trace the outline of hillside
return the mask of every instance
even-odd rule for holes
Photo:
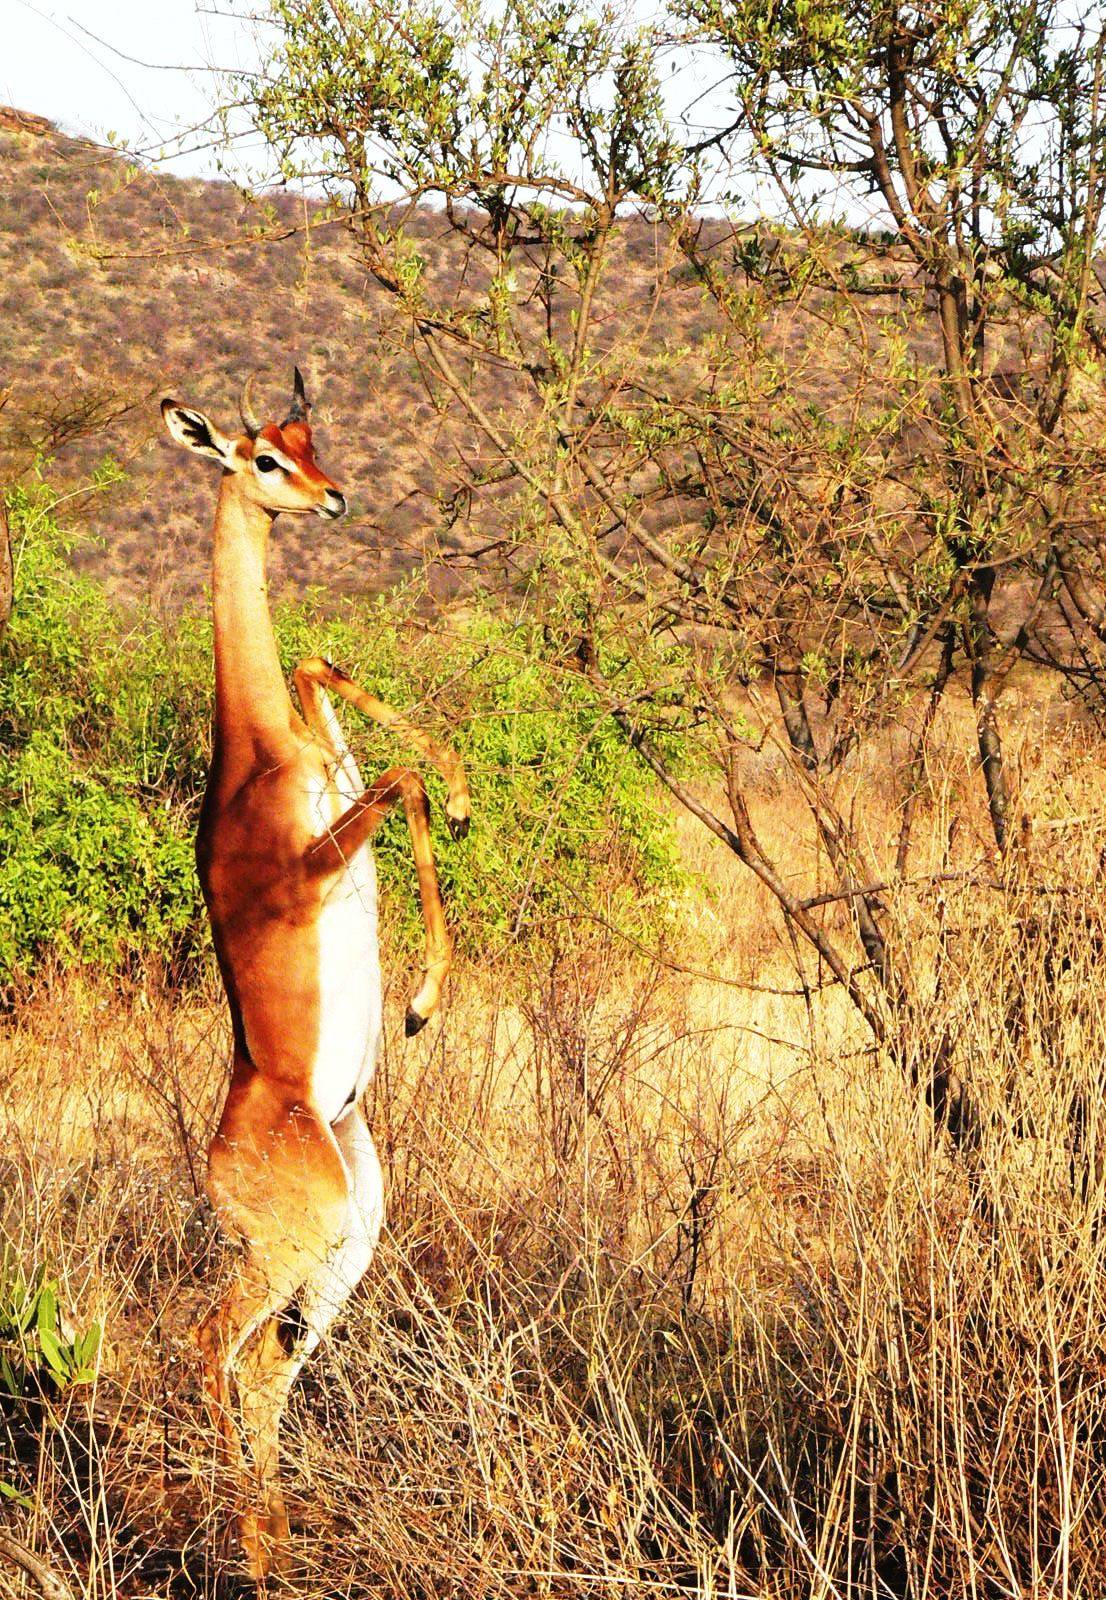
[[[251,198],[229,183],[171,178],[130,166],[117,154],[63,134],[42,119],[9,112],[0,122],[0,390],[13,389],[0,434],[0,465],[25,451],[28,438],[57,435],[55,482],[83,485],[107,451],[128,474],[87,507],[82,520],[104,543],[80,550],[78,560],[116,587],[172,605],[200,591],[206,571],[213,483],[174,453],[162,434],[155,401],[167,390],[204,408],[230,427],[242,379],[257,370],[259,398],[274,409],[284,403],[293,360],[308,374],[322,462],[346,489],[352,513],[337,530],[284,521],[273,546],[274,587],[316,584],[344,592],[375,591],[433,555],[456,555],[466,536],[445,526],[435,497],[450,486],[434,457],[443,421],[430,406],[413,360],[388,339],[388,297],[357,268],[340,224],[302,232],[309,211],[290,193]],[[423,210],[407,227],[446,278],[464,270],[460,249],[441,218]],[[647,280],[655,245],[643,226],[614,275],[620,295],[632,301]],[[685,325],[669,326],[669,337],[698,338],[705,327],[699,292],[689,284]],[[84,437],[65,439],[67,417],[92,425]],[[439,566],[436,583],[451,581]]]
[[[206,572],[213,483],[175,455],[161,431],[156,402],[165,391],[209,410],[225,427],[234,424],[240,384],[254,370],[260,402],[275,411],[284,404],[294,361],[307,373],[322,462],[346,490],[352,514],[335,530],[284,521],[273,544],[273,587],[320,585],[333,592],[373,593],[429,560],[434,588],[447,593],[464,579],[466,551],[485,551],[496,519],[495,492],[483,490],[479,526],[468,530],[446,508],[465,487],[455,465],[460,458],[477,474],[482,464],[468,428],[428,401],[425,377],[404,342],[388,297],[359,265],[344,223],[287,191],[250,196],[229,182],[176,179],[128,164],[118,153],[66,136],[40,117],[9,110],[0,117],[0,390],[13,389],[0,425],[0,469],[26,463],[29,441],[44,439],[60,485],[84,486],[107,452],[123,466],[127,480],[104,489],[83,511],[83,523],[102,543],[81,547],[76,559],[115,588],[173,606],[200,593]],[[627,338],[646,350],[675,352],[677,373],[693,380],[718,320],[695,277],[670,260],[661,269],[663,312],[653,302],[664,241],[647,222],[628,219],[599,288],[593,328],[600,346]],[[778,305],[763,334],[786,360],[794,383],[812,401],[845,400],[844,369],[809,293]],[[480,273],[480,261],[441,214],[423,206],[402,219],[442,299],[448,302]],[[733,283],[741,284],[740,229],[704,218],[704,236]],[[517,414],[506,376],[489,364],[466,372],[491,414]],[[925,363],[937,349],[929,308],[907,328],[912,352]],[[894,251],[881,253],[879,273],[908,271]]]
[[[231,184],[167,179],[131,169],[118,156],[40,125],[27,132],[0,125],[0,260],[3,270],[0,376],[13,391],[4,439],[10,448],[74,410],[98,423],[93,437],[60,444],[55,478],[80,485],[107,451],[125,467],[128,482],[114,486],[84,516],[104,547],[82,550],[80,560],[121,587],[168,600],[198,591],[206,569],[212,483],[184,463],[163,440],[155,401],[168,390],[208,408],[229,427],[240,380],[253,368],[259,372],[258,392],[278,406],[297,358],[311,377],[323,459],[349,488],[353,513],[337,534],[305,526],[283,527],[274,549],[274,579],[374,589],[417,561],[433,518],[422,457],[430,428],[412,376],[378,354],[375,323],[384,309],[351,268],[340,239],[313,238],[307,256],[300,237],[263,247],[235,239],[263,219]],[[276,214],[291,221],[295,201],[274,201]],[[89,252],[90,244],[118,255],[100,262]]]

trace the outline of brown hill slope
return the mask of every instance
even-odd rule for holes
[[[82,508],[84,522],[104,543],[79,557],[119,586],[172,601],[199,591],[206,570],[213,483],[164,443],[155,399],[168,389],[231,425],[238,386],[249,370],[259,371],[258,394],[274,408],[284,400],[294,359],[304,366],[316,396],[322,458],[349,490],[353,513],[336,536],[303,524],[283,526],[274,551],[275,582],[322,583],[341,589],[375,589],[416,562],[434,517],[424,456],[432,422],[415,373],[381,351],[378,325],[384,298],[360,280],[338,233],[259,246],[245,235],[263,221],[257,206],[230,184],[169,179],[130,168],[119,156],[30,121],[24,128],[11,116],[0,125],[0,390],[12,388],[2,441],[16,454],[35,435],[56,444],[53,477],[64,485],[85,483],[107,451],[123,465],[128,476]],[[303,220],[297,202],[286,196],[269,206],[270,219]],[[67,439],[74,421],[89,424],[89,434]],[[88,250],[91,241],[110,254],[100,261]]]
[[[336,530],[282,522],[274,546],[274,585],[319,583],[337,591],[375,591],[430,557],[458,550],[466,536],[447,527],[435,497],[451,487],[435,451],[445,424],[429,404],[414,360],[387,334],[388,299],[358,268],[340,224],[304,235],[305,206],[291,194],[252,198],[228,183],[168,178],[129,166],[118,154],[63,135],[42,119],[11,113],[0,119],[0,390],[13,390],[0,433],[0,472],[43,435],[56,462],[50,476],[64,486],[84,485],[108,452],[128,475],[80,506],[82,520],[101,543],[84,546],[76,558],[119,587],[173,605],[200,592],[206,573],[214,478],[183,459],[163,438],[155,401],[167,389],[231,425],[239,386],[251,369],[259,372],[258,395],[274,409],[284,402],[293,360],[303,366],[315,399],[321,459],[348,492],[352,515]],[[441,279],[462,271],[462,257],[442,218],[423,212],[410,227]],[[645,228],[629,240],[616,279],[619,299],[643,298],[654,245]],[[689,283],[685,318],[666,335],[700,339],[709,319],[698,290]],[[275,227],[288,236],[260,243],[255,232]]]
[[[107,454],[124,468],[125,477],[72,504],[93,538],[75,557],[119,589],[174,607],[200,595],[206,576],[215,473],[186,460],[165,439],[155,402],[167,391],[233,425],[239,388],[250,371],[259,373],[258,401],[274,410],[285,403],[293,361],[303,367],[313,396],[321,460],[347,493],[352,514],[335,529],[284,518],[272,549],[274,587],[320,585],[333,592],[374,592],[428,562],[438,591],[448,592],[465,572],[464,552],[486,547],[510,498],[484,488],[469,527],[452,520],[446,507],[460,489],[458,458],[479,468],[481,451],[464,419],[431,406],[422,373],[398,329],[391,301],[359,265],[343,223],[291,194],[249,195],[230,183],[170,178],[127,163],[119,154],[64,135],[40,117],[0,107],[0,392],[13,391],[0,420],[0,476],[27,462],[31,442],[44,439],[53,481],[65,489],[86,487]],[[667,261],[661,311],[652,298],[664,241],[642,220],[625,227],[600,289],[592,332],[598,348],[622,342],[647,358],[668,352],[662,384],[693,388],[713,366],[706,345],[717,319],[693,273]],[[818,292],[806,291],[777,305],[768,336],[801,399],[853,406],[853,363],[839,323],[817,316]],[[441,300],[467,295],[481,267],[441,214],[423,208],[404,219]],[[468,375],[489,411],[517,419],[510,378],[488,363]],[[926,365],[935,349],[933,316],[918,300],[902,331]],[[706,237],[737,282],[742,273],[728,224],[704,222]],[[645,507],[658,532],[683,510]],[[910,271],[894,251],[881,253],[879,273]],[[870,316],[866,338],[881,342],[879,317]]]

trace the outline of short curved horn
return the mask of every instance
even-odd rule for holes
[[[311,407],[305,392],[304,381],[300,370],[297,365],[294,369],[294,377],[293,396],[291,406],[285,422],[307,422]]]
[[[256,438],[262,429],[263,424],[253,407],[252,389],[255,375],[251,373],[242,388],[239,404],[241,419],[249,438]]]

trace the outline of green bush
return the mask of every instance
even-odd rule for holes
[[[207,766],[212,683],[210,618],[162,624],[149,612],[116,604],[99,584],[73,570],[51,489],[40,482],[9,497],[17,578],[15,609],[0,655],[0,976],[29,972],[46,956],[115,969],[151,956],[177,963],[206,948],[206,932],[192,858],[192,839]],[[288,671],[303,654],[325,653],[377,694],[456,746],[466,763],[473,793],[474,827],[463,844],[449,841],[436,805],[437,864],[461,947],[499,950],[519,939],[546,938],[565,919],[603,915],[641,932],[662,917],[680,878],[670,825],[646,774],[580,674],[559,663],[542,630],[475,603],[443,625],[419,623],[415,594],[402,592],[327,609],[319,598],[276,608],[277,639]],[[401,811],[381,828],[376,845],[390,928],[405,941],[419,938],[414,874]],[[409,758],[393,738],[342,707],[343,721],[366,776]],[[427,774],[433,797],[443,799],[441,781]]]
[[[489,608],[473,607],[446,624],[419,625],[410,598],[392,594],[350,605],[335,616],[310,603],[277,610],[276,630],[286,669],[306,653],[320,653],[340,664],[365,686],[453,744],[465,762],[473,799],[473,828],[463,844],[450,842],[440,806],[434,806],[435,854],[452,924],[462,944],[473,950],[500,949],[516,939],[549,936],[560,921],[603,914],[638,932],[656,924],[680,879],[671,824],[648,777],[581,673],[557,662],[539,624],[511,621]],[[374,841],[383,885],[398,915],[397,890],[401,890],[409,935],[419,927],[405,822],[397,810]],[[387,733],[343,708],[343,723],[366,777],[408,758]],[[427,774],[432,797],[445,798],[440,780]]]
[[[12,492],[9,507],[16,575],[15,607],[0,653],[0,976],[30,971],[49,952],[63,961],[91,962],[112,969],[150,953],[176,959],[194,947],[202,926],[190,841],[206,758],[207,683],[198,630],[189,626],[168,633],[147,616],[123,612],[97,583],[73,571],[68,560],[70,542],[57,523],[55,497],[42,483]]]

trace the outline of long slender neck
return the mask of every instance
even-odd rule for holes
[[[263,744],[270,735],[288,731],[290,702],[279,660],[270,614],[266,578],[267,543],[272,520],[267,513],[244,498],[231,473],[222,479],[215,521],[213,570],[214,641],[216,681],[215,740],[223,750]]]

